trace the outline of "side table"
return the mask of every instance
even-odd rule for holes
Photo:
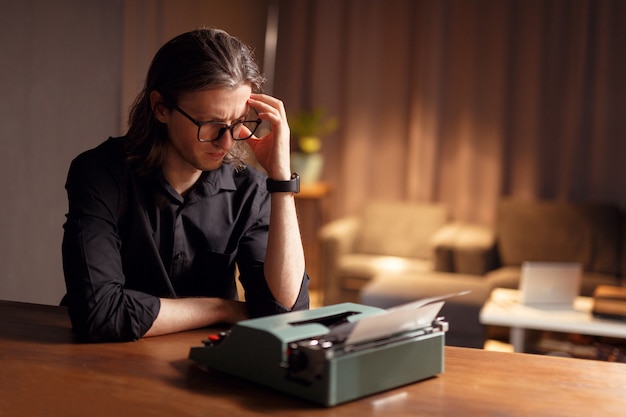
[[[515,352],[524,352],[525,330],[540,330],[580,334],[594,336],[602,336],[626,339],[626,322],[596,318],[591,314],[592,304],[592,297],[577,297],[573,306],[532,306],[524,305],[519,302],[519,290],[496,288],[492,292],[490,297],[481,309],[480,316],[480,322],[485,325],[490,325],[510,327],[510,340]]]
[[[323,285],[321,273],[322,269],[320,265],[320,243],[318,235],[319,230],[326,220],[326,199],[330,192],[331,188],[327,182],[320,182],[310,183],[302,183],[300,193],[296,194],[296,205],[298,212],[299,222],[305,254],[306,263],[306,267],[311,279],[310,286],[311,290],[322,292]]]

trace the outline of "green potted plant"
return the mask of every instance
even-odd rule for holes
[[[318,107],[310,111],[303,111],[288,119],[292,135],[294,139],[294,149],[291,156],[292,170],[298,173],[303,183],[307,183],[319,181],[323,166],[323,155],[320,153],[322,145],[322,137],[335,131],[338,126],[338,119],[335,117],[328,117],[324,108]]]

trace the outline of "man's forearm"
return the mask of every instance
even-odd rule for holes
[[[206,298],[190,298],[170,299],[164,298],[160,299],[161,306],[157,317],[151,327],[144,336],[154,336],[167,334],[209,326],[218,323],[234,323],[247,318],[246,304],[238,301],[204,297]]]
[[[286,307],[291,308],[296,302],[301,286],[301,282],[305,269],[305,259],[295,206],[294,195],[289,193],[274,193],[271,197],[271,210],[267,252],[266,257],[264,271],[268,286],[277,301]]]

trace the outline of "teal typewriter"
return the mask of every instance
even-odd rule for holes
[[[379,308],[352,303],[346,303],[242,321],[233,326],[230,330],[209,336],[201,345],[190,348],[189,358],[200,365],[248,380],[327,406],[331,406],[436,376],[444,371],[444,337],[449,325],[438,314],[444,302],[441,298],[422,300],[385,310]]]

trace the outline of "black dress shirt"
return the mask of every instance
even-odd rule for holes
[[[93,341],[138,339],[150,328],[160,309],[159,297],[204,296],[237,299],[235,276],[237,265],[250,316],[255,317],[289,311],[274,299],[267,285],[263,271],[269,223],[270,199],[265,186],[265,177],[250,166],[239,172],[227,163],[217,170],[203,172],[199,180],[184,198],[171,187],[159,172],[145,176],[136,175],[126,161],[123,149],[123,138],[111,138],[99,146],[78,156],[70,165],[66,186],[70,208],[64,228],[63,262],[67,291],[67,306],[74,329],[80,336]],[[308,277],[305,272],[295,309],[308,309]]]

